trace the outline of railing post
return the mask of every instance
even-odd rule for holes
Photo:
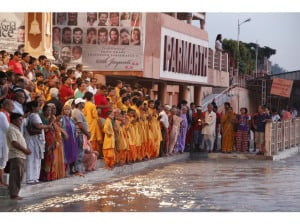
[[[270,151],[269,155],[272,156],[272,144],[273,130],[273,122],[269,122],[266,124],[269,124],[270,128],[270,136],[269,140],[270,138],[269,147],[269,151]]]
[[[295,136],[295,127],[294,129],[295,125],[295,120],[292,120],[291,127],[291,137],[292,141],[291,146],[294,147],[295,147],[296,143],[295,145],[295,139],[296,141]]]
[[[277,128],[278,129],[280,130],[277,130],[277,136],[276,137],[278,142],[279,142],[277,147],[278,151],[281,151],[282,145],[282,132],[283,134],[282,129],[282,121],[278,121],[280,122],[277,121]]]
[[[212,53],[212,69],[215,69],[215,54],[213,50],[211,51]]]
[[[289,120],[289,150],[292,146],[291,142],[292,143],[291,141],[292,139],[291,131],[292,129],[291,125],[292,127],[292,120]]]
[[[298,147],[300,144],[300,119],[297,119],[297,126],[298,130],[295,132],[298,133],[297,140],[298,138]]]
[[[271,156],[272,154],[271,146],[272,132],[272,122],[268,122],[266,123],[265,132],[265,149],[268,150],[267,155]]]
[[[282,137],[283,144],[283,150],[285,150],[285,122],[283,119],[282,123],[282,127],[283,131],[282,130],[283,138]]]
[[[222,69],[222,53],[220,50],[219,55],[219,67],[220,65],[219,70],[220,72]]]
[[[294,147],[298,146],[297,145],[296,132],[296,127],[297,121],[295,118],[294,123]]]
[[[226,67],[225,66],[226,70],[225,72],[228,72],[228,53],[225,54],[225,58],[226,60],[225,61],[226,65],[225,63]]]
[[[278,131],[277,128],[278,124],[277,121],[273,123],[272,121],[272,125],[274,130],[274,143],[275,141],[274,149],[274,153],[277,154],[278,152],[278,136],[277,138],[278,134],[277,135]]]

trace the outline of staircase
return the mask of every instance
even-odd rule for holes
[[[226,102],[230,100],[231,97],[235,95],[234,91],[233,90],[237,85],[235,84],[223,90],[219,93],[214,93],[209,95],[202,100],[202,105],[201,103],[202,109],[202,111],[206,111],[207,109],[208,104],[212,103],[213,99],[215,99],[215,102],[218,107],[222,105]],[[215,92],[214,90],[213,92]]]

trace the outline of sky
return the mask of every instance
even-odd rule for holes
[[[240,25],[240,41],[248,43],[252,42],[254,43],[258,43],[260,47],[268,46],[269,47],[276,50],[276,54],[270,57],[271,64],[276,64],[288,71],[300,70],[300,46],[299,42],[300,38],[300,12],[294,13],[291,12],[287,13],[233,13],[218,13],[208,12],[206,16],[206,25],[205,29],[207,30],[209,37],[209,46],[214,49],[214,45],[217,34],[221,33],[223,38],[237,40],[238,24],[238,20],[241,22],[251,17],[251,21]]]

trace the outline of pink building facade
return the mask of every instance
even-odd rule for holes
[[[184,99],[197,105],[201,105],[203,98],[211,93],[213,87],[229,87],[228,54],[215,53],[214,49],[209,49],[208,34],[205,28],[205,13],[139,13],[141,19],[138,24],[128,23],[128,31],[138,28],[140,32],[140,42],[137,47],[130,44],[127,46],[121,45],[121,37],[118,45],[102,45],[97,42],[93,45],[89,45],[86,41],[88,29],[86,22],[87,13],[77,13],[77,24],[69,26],[73,32],[77,26],[83,30],[84,39],[80,46],[83,50],[82,57],[82,63],[84,66],[84,70],[93,71],[95,77],[103,84],[110,85],[114,85],[116,80],[120,79],[127,83],[133,84],[138,83],[146,87],[153,99],[159,99],[165,104],[176,105],[179,101]],[[61,31],[68,25],[58,25],[57,13],[24,13],[25,28],[25,50],[36,56],[43,54],[47,55],[55,49],[64,48],[64,43],[58,46],[54,46],[53,35],[49,35],[54,27],[59,27]],[[38,23],[40,33],[32,34],[30,31],[34,21]],[[119,32],[119,36],[123,27],[121,19],[122,13],[120,12],[119,24],[115,27]],[[191,23],[195,18],[201,22],[198,28]],[[111,30],[113,25],[107,24],[107,31]],[[72,43],[68,46],[72,49],[76,46]],[[99,32],[99,25],[94,28]],[[71,59],[71,66],[75,66]]]

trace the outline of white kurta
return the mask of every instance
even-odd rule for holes
[[[205,125],[202,130],[202,134],[211,136],[215,136],[216,117],[216,116],[215,112],[211,111],[210,114],[207,110],[205,113],[205,119],[204,123],[208,123],[208,125]]]
[[[40,174],[41,164],[41,158],[42,160],[44,156],[45,146],[45,140],[44,131],[43,129],[41,134],[34,135],[30,136],[26,128],[24,128],[24,135],[27,145],[27,147],[33,152],[29,155],[27,155],[26,166],[26,182],[29,183],[37,182],[39,178]],[[32,113],[28,118],[26,124],[27,127],[28,123],[35,124],[41,124],[42,122],[38,114],[36,113]]]

